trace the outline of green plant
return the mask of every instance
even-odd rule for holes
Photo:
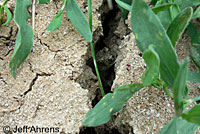
[[[115,0],[122,12],[122,16],[124,20],[124,24],[129,12],[131,12],[131,26],[136,38],[137,44],[139,48],[143,53],[143,58],[146,63],[147,68],[142,77],[142,83],[133,83],[116,88],[113,93],[109,93],[105,95],[101,81],[96,60],[92,34],[92,1],[88,0],[88,11],[89,21],[88,21],[76,2],[75,0],[64,0],[63,5],[60,11],[51,21],[47,29],[50,31],[56,30],[61,25],[64,8],[65,9],[68,17],[74,26],[85,39],[90,43],[93,60],[102,96],[104,96],[96,106],[87,113],[83,122],[83,126],[96,126],[101,125],[107,122],[111,119],[113,113],[118,112],[133,94],[145,87],[149,86],[153,86],[164,90],[167,95],[174,99],[175,111],[174,119],[167,124],[159,133],[161,134],[166,133],[166,134],[177,133],[188,133],[186,134],[194,133],[200,123],[200,113],[198,112],[200,108],[199,104],[186,111],[186,107],[193,102],[200,100],[200,97],[192,98],[188,97],[188,88],[186,83],[187,81],[200,82],[200,74],[197,72],[190,72],[188,68],[189,64],[189,58],[182,64],[179,63],[177,55],[174,49],[174,47],[186,28],[188,28],[188,34],[192,40],[191,55],[192,59],[199,69],[200,65],[199,57],[200,53],[200,40],[199,31],[196,30],[195,25],[191,23],[191,19],[195,19],[199,17],[199,8],[193,13],[195,5],[200,4],[199,0],[173,0],[152,0],[151,3],[155,7],[151,8],[142,0],[135,0],[131,6],[132,0]],[[16,70],[26,58],[30,52],[33,44],[33,29],[27,24],[28,14],[27,8],[31,5],[31,0],[16,0],[14,15],[14,20],[19,30],[18,31],[16,42],[13,54],[11,58],[10,65],[11,74],[16,78]],[[39,0],[38,3],[43,4],[50,2],[50,0]],[[5,1],[2,7],[0,5],[0,11],[1,15],[7,1]]]
[[[188,105],[200,99],[200,97],[192,98],[188,97],[188,88],[186,83],[188,80],[194,82],[200,82],[200,74],[196,72],[188,72],[189,58],[182,64],[179,63],[176,53],[174,49],[178,40],[185,30],[190,20],[195,17],[199,9],[193,14],[193,6],[200,4],[200,1],[194,0],[192,3],[191,1],[173,0],[169,1],[165,0],[152,0],[151,3],[156,6],[151,9],[143,0],[134,0],[132,6],[121,0],[116,0],[122,9],[122,15],[127,14],[127,12],[131,11],[131,26],[136,38],[136,41],[139,48],[143,53],[143,57],[147,65],[147,69],[142,76],[142,83],[138,83],[125,85],[115,89],[113,93],[106,94],[94,108],[87,113],[82,125],[92,127],[104,124],[110,120],[113,113],[117,112],[122,109],[124,104],[134,93],[147,86],[152,86],[163,89],[166,94],[174,99],[175,111],[174,119],[167,124],[159,133],[161,134],[182,133],[193,134],[197,129],[200,124],[200,112],[199,114],[200,105],[196,105],[188,111],[185,109]],[[198,40],[199,36],[194,35],[194,28],[191,32],[193,40]],[[199,57],[194,58],[194,61],[199,60]],[[196,47],[195,51],[200,51]],[[123,20],[127,18],[123,16]],[[193,57],[198,55],[194,54]]]
[[[9,0],[5,0],[4,3],[2,5],[0,5],[0,25],[3,25],[4,26],[7,25],[11,20],[12,19],[12,15],[10,11],[6,5]],[[7,19],[5,23],[2,22],[4,21],[4,10],[6,11],[7,14]],[[3,24],[2,24],[3,23]]]

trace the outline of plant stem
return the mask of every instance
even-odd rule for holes
[[[97,77],[99,84],[100,90],[103,97],[105,94],[101,80],[100,75],[99,73],[96,59],[94,46],[93,43],[93,41],[90,42],[90,43],[92,55],[93,60],[94,64]],[[88,9],[89,23],[90,29],[92,33],[92,4],[91,0],[88,0]]]
[[[101,80],[100,75],[99,73],[97,64],[96,59],[95,53],[94,46],[92,42],[90,42],[90,43],[92,54],[94,64],[97,77],[99,82],[99,86],[101,91],[102,96],[106,95],[105,94]]]
[[[88,12],[89,24],[91,32],[92,32],[92,1],[90,0],[88,0]]]

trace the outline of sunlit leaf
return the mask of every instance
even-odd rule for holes
[[[125,24],[125,21],[127,18],[129,11],[131,11],[131,6],[132,0],[115,0],[117,4],[118,4],[120,9],[122,13],[122,17],[124,21]]]
[[[192,16],[192,8],[190,7],[191,8],[187,8],[180,13],[172,22],[167,30],[167,33],[171,41],[173,46],[175,47],[176,45],[176,43],[179,39],[186,28]]]
[[[90,42],[92,41],[92,34],[90,30],[90,28],[85,16],[77,4],[74,0],[67,0],[66,7],[66,11],[68,16],[70,20],[74,26],[85,39]]]
[[[140,49],[140,50],[144,52],[149,46],[149,45],[154,44],[155,48],[155,50],[158,54],[160,59],[160,68],[161,78],[166,82],[168,86],[172,87],[178,71],[180,65],[179,64],[177,56],[172,46],[171,42],[166,33],[166,32],[157,16],[154,13],[147,5],[143,0],[134,0],[131,15],[131,26],[136,38],[137,44]]]
[[[198,128],[198,126],[192,123],[188,122],[187,121],[177,117],[173,117],[175,118],[172,120],[165,126],[164,127],[158,134],[196,134],[196,132]]]
[[[143,88],[143,85],[141,84],[128,84],[130,85],[125,85],[118,88],[114,90],[114,93],[109,93],[104,96],[93,109],[89,110],[84,119],[82,125],[83,123],[83,126],[93,127],[96,126],[101,125],[107,122],[111,119],[113,113],[117,112],[121,109],[122,109],[124,105],[133,94]]]
[[[191,122],[196,124],[200,126],[200,104],[196,105],[194,107],[187,111],[182,114],[182,117],[189,122]]]
[[[156,14],[159,12],[163,11],[169,8],[170,6],[175,5],[177,4],[174,3],[168,3],[164,4],[157,6],[151,9],[154,11],[155,15]]]
[[[14,14],[14,20],[18,28],[18,32],[15,45],[14,51],[10,61],[10,69],[11,73],[15,79],[16,77],[16,72],[17,68],[21,65],[31,51],[33,43],[33,32],[32,28],[28,25],[27,26],[27,21],[29,17],[29,15],[27,9],[31,4],[31,0],[16,0],[16,2]]]
[[[62,20],[63,10],[60,10],[58,14],[53,18],[49,25],[47,29],[49,31],[53,31],[60,27]]]
[[[7,19],[5,23],[1,25],[3,25],[4,26],[8,24],[11,20],[12,19],[12,15],[9,9],[5,6],[2,7],[5,9],[5,10],[7,14]]]

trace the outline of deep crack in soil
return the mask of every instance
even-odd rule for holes
[[[121,13],[116,4],[114,8],[114,9],[105,14],[106,13],[101,13],[101,18],[103,30],[103,35],[95,44],[95,51],[98,67],[105,93],[109,93],[112,92],[111,89],[113,82],[115,78],[115,61],[118,55],[117,54],[117,50],[119,42],[117,44],[117,40],[121,42],[121,39],[114,33],[118,26],[121,18]],[[121,134],[118,129],[119,128],[115,128],[112,121],[111,121],[107,123],[107,124],[96,127],[82,127],[80,130],[80,134]],[[95,92],[95,97],[92,101],[92,106],[94,107],[100,100],[102,98],[101,93],[99,87]],[[96,75],[95,69],[92,57],[91,57],[87,60],[86,64],[91,68],[92,68],[92,72]],[[105,10],[106,4],[105,6],[105,3],[101,6],[100,11]],[[127,27],[126,32],[126,34],[130,33],[130,31]],[[86,88],[83,86],[82,84],[83,88]],[[91,53],[91,51],[88,52]],[[112,47],[114,46],[115,48]]]

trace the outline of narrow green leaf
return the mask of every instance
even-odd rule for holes
[[[166,3],[161,5],[160,5],[153,8],[152,9],[155,14],[157,14],[157,13],[165,10],[169,8],[170,6],[175,5],[177,4],[173,3]]]
[[[158,78],[159,74],[160,60],[158,55],[156,51],[154,49],[152,44],[150,47],[149,45],[149,48],[144,51],[143,55],[143,59],[145,60],[147,68],[145,72],[143,73],[142,78],[143,84],[144,86],[148,86],[155,82]]]
[[[171,23],[172,22],[171,13],[170,15],[170,10],[168,9],[157,13],[157,15],[159,18],[164,28],[167,30],[167,29]],[[168,0],[161,0],[163,1],[158,1],[156,5],[154,6],[156,7],[163,6],[161,5],[168,4]]]
[[[189,71],[188,74],[188,79],[187,80],[192,82],[199,83],[200,83],[200,74],[196,72],[193,72]]]
[[[198,7],[194,13],[192,17],[192,19],[200,18],[200,7]]]
[[[160,58],[160,68],[161,78],[166,82],[169,87],[172,87],[177,73],[180,65],[179,65],[177,56],[167,35],[166,32],[158,18],[153,12],[147,5],[144,1],[145,0],[134,0],[134,1],[131,14],[131,26],[134,33],[136,37],[136,40],[141,51],[145,51],[149,46],[150,44],[154,44],[155,46],[155,50],[158,54]]]
[[[192,123],[188,122],[187,121],[177,117],[173,117],[175,118],[172,120],[165,126],[164,127],[158,134],[196,134],[196,132],[198,128],[198,126]]]
[[[200,33],[197,29],[192,22],[190,22],[187,29],[187,33],[190,38],[191,38],[192,42],[193,43],[200,44]]]
[[[188,69],[189,63],[189,59],[188,59],[184,62],[185,63],[181,65],[177,75],[173,86],[174,96],[174,101],[176,116],[181,116],[183,109],[183,101],[185,96],[186,84]]]
[[[192,44],[190,50],[190,54],[193,61],[200,71],[200,44]]]
[[[189,122],[191,122],[196,124],[200,126],[200,104],[196,105],[188,111],[184,112],[183,111],[182,118],[183,118]]]
[[[172,21],[172,22],[167,30],[167,33],[171,41],[173,46],[175,47],[176,45],[176,43],[179,39],[186,28],[192,16],[192,8],[190,7],[185,9]]]
[[[85,39],[90,42],[92,41],[92,34],[90,30],[90,28],[85,16],[77,4],[74,0],[67,0],[66,7],[66,11],[68,16],[70,20],[74,26]]]
[[[31,0],[16,0],[16,2],[14,14],[14,20],[18,28],[18,32],[15,46],[14,51],[9,64],[11,73],[15,79],[16,77],[16,72],[17,68],[21,65],[31,51],[33,43],[33,32],[32,28],[28,25],[27,26],[27,21],[29,17],[29,15],[27,9],[31,4]]]
[[[60,10],[58,14],[53,18],[49,25],[47,29],[49,31],[54,31],[58,28],[60,27],[62,20],[63,10]]]
[[[58,13],[52,20],[49,25],[47,29],[49,31],[54,31],[58,28],[60,27],[62,21],[63,11],[66,5],[66,0],[64,0],[64,3],[61,9]]]
[[[115,0],[117,4],[118,4],[120,9],[122,13],[122,17],[124,21],[125,24],[125,21],[127,18],[129,11],[131,11],[131,6],[132,0]]]
[[[50,3],[50,0],[38,0],[38,4],[45,4]]]
[[[109,93],[104,96],[93,109],[89,110],[84,119],[82,125],[83,123],[83,126],[93,127],[96,126],[101,125],[107,122],[111,119],[112,114],[119,111],[119,110],[123,108],[124,104],[127,102],[129,98],[131,98],[133,94],[143,88],[143,85],[141,84],[135,83],[137,84],[131,84],[122,86],[114,90],[114,93]]]
[[[11,20],[12,19],[12,15],[10,11],[7,7],[7,6],[4,5],[3,7],[6,11],[7,15],[7,19],[5,23],[1,25],[3,25],[4,26],[8,24]]]
[[[179,6],[178,5],[174,5],[172,6],[171,6],[169,10],[170,10],[171,21],[172,20],[173,21],[181,11],[180,10]]]

